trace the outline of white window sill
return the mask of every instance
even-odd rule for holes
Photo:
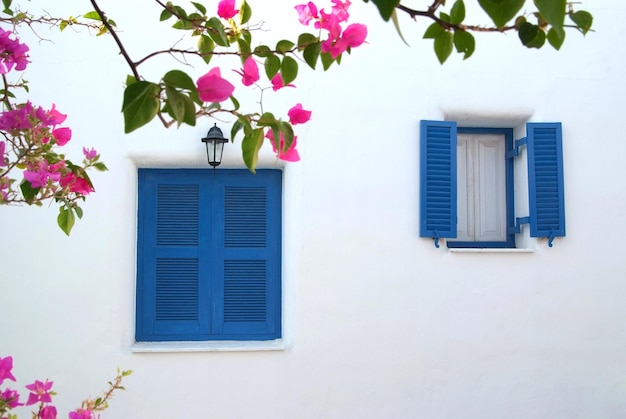
[[[449,251],[453,253],[533,253],[535,252],[534,248],[448,248]]]
[[[268,341],[207,341],[197,342],[193,341],[175,342],[135,342],[131,347],[131,352],[136,353],[196,352],[224,352],[247,351],[276,351],[285,350],[289,348],[283,339]]]

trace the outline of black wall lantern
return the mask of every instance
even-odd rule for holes
[[[220,165],[222,157],[224,144],[229,140],[224,138],[221,129],[215,124],[208,132],[206,137],[201,140],[206,144],[208,163],[214,168]]]

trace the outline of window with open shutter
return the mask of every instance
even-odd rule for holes
[[[527,123],[527,137],[514,141],[511,128],[486,128],[458,127],[455,121],[420,121],[420,236],[434,238],[435,246],[439,247],[439,238],[448,238],[447,247],[515,247],[515,234],[521,232],[521,224],[530,223],[530,237],[548,237],[550,247],[554,238],[565,235],[562,141],[560,123]],[[528,213],[521,216],[514,214],[514,170],[513,159],[520,155],[519,148],[527,145],[529,206]]]
[[[254,175],[245,170],[220,170],[213,173],[205,170],[139,169],[137,300],[136,341],[256,340],[277,339],[281,334],[281,173],[277,170],[260,170]]]

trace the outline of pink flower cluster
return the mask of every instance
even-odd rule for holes
[[[16,108],[0,113],[0,130],[7,132],[14,136],[30,134],[29,143],[35,146],[65,146],[71,139],[71,128],[57,126],[64,122],[67,116],[56,109],[54,103],[49,111],[39,107],[34,107],[30,101]],[[43,188],[57,183],[61,189],[69,192],[86,195],[94,191],[89,181],[84,177],[80,176],[69,168],[65,160],[61,159],[52,163],[42,155],[26,161],[26,168],[23,173],[24,179],[29,182],[32,188]],[[3,140],[0,144],[0,167],[6,166],[7,156],[6,144]],[[93,149],[82,148],[85,159],[88,163],[97,157],[97,152]],[[0,182],[0,189],[3,199],[7,199],[7,190],[9,186],[8,182]]]
[[[24,404],[19,402],[20,394],[15,390],[8,388],[4,390],[0,390],[0,418],[4,419],[8,418],[4,414],[17,407],[22,406],[30,406],[39,404],[39,408],[38,412],[33,412],[33,418],[38,419],[57,419],[57,410],[55,406],[51,405],[52,401],[52,394],[51,389],[54,382],[46,380],[45,382],[37,380],[34,383],[24,386],[30,392],[27,400]],[[6,380],[17,381],[12,373],[13,361],[11,355],[4,358],[0,358],[0,386]],[[92,412],[88,410],[78,409],[68,414],[69,419],[92,419],[94,416]]]
[[[195,81],[199,97],[204,102],[218,103],[227,100],[233,94],[235,86],[223,77],[219,67],[215,67]],[[287,161],[299,161],[300,157],[296,149],[297,139],[296,135],[288,150],[284,150],[284,137],[282,133],[277,145],[274,138],[272,130],[268,129],[265,136],[270,142],[279,159]],[[260,74],[258,64],[251,55],[245,60],[241,69],[233,71],[241,76],[241,81],[244,86],[251,86],[260,80]],[[311,111],[303,110],[302,105],[298,103],[288,111],[289,121],[293,125],[305,123],[310,119]],[[231,19],[240,11],[235,8],[235,0],[221,0],[218,5],[218,15],[223,19]],[[271,80],[272,90],[277,91],[284,87],[296,87],[291,84],[285,86],[280,74],[276,74]],[[346,16],[341,18],[337,24],[341,34],[339,23],[346,20],[348,2],[341,6],[346,8]],[[329,18],[335,19],[335,11]],[[356,46],[354,42],[348,46]]]
[[[27,45],[21,43],[16,39],[11,39],[12,33],[11,31],[7,31],[0,28],[0,74],[6,74],[14,68],[19,71],[24,70],[29,62],[27,53],[29,49]]]
[[[367,29],[366,25],[357,23],[350,24],[344,30],[342,26],[349,18],[348,8],[351,4],[350,0],[343,2],[340,0],[332,0],[333,5],[330,13],[325,12],[324,8],[318,11],[318,7],[312,2],[295,6],[299,16],[299,21],[304,25],[308,25],[313,19],[315,22],[315,28],[328,31],[328,38],[322,42],[321,47],[322,51],[330,54],[333,60],[350,48],[357,47],[364,43],[367,35]]]
[[[51,110],[45,110],[41,107],[34,107],[30,101],[13,109],[0,113],[0,130],[7,132],[13,135],[19,135],[24,131],[32,131],[34,135],[33,140],[37,143],[48,143],[52,138],[56,145],[62,146],[71,140],[71,129],[66,127],[61,127],[57,128],[57,126],[65,121],[67,115],[61,113],[56,109],[53,103]]]

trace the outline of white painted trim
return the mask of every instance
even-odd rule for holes
[[[290,346],[282,339],[268,341],[209,341],[195,342],[191,341],[173,342],[135,342],[131,347],[131,353],[177,353],[200,352],[225,352],[248,351],[280,351],[290,349]]]
[[[448,250],[452,253],[534,253],[536,249],[532,248],[449,248]]]

